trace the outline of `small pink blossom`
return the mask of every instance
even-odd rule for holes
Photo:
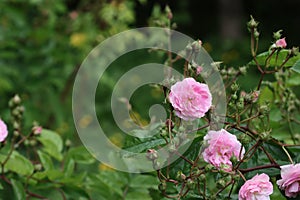
[[[34,135],[37,135],[41,134],[42,130],[42,127],[40,126],[34,126],[32,129],[32,131]]]
[[[246,181],[242,187],[240,188],[239,195],[239,200],[270,200],[270,196],[273,192],[273,186],[268,175],[263,173],[262,174],[254,176],[252,179]]]
[[[244,91],[241,91],[240,94],[241,97],[244,97],[248,94]]]
[[[286,48],[287,44],[285,38],[281,38],[283,39],[278,39],[275,43],[276,47],[282,48]]]
[[[294,165],[292,164],[281,166],[281,178],[283,179],[278,180],[277,183],[278,184],[280,189],[285,190],[285,195],[288,197],[295,197],[298,195],[300,195],[300,163]]]
[[[231,171],[232,170],[232,166],[231,157],[234,156],[238,159],[244,155],[245,149],[241,149],[242,147],[241,143],[237,140],[236,136],[230,133],[223,129],[219,131],[210,130],[206,136],[204,138],[204,143],[205,141],[208,145],[202,154],[205,161],[213,165],[217,168],[219,169],[223,169],[227,171]]]
[[[260,91],[253,91],[252,94],[252,102],[257,102],[257,101],[259,97]]]
[[[207,85],[197,82],[192,78],[186,78],[183,80],[178,82],[172,86],[169,96],[169,100],[173,107],[177,116],[184,120],[192,120],[203,117],[210,108],[212,103],[212,98],[211,94]]]
[[[8,134],[8,132],[6,124],[0,119],[0,142],[3,142],[6,138]]]
[[[196,68],[196,75],[198,75],[203,71],[203,67],[199,66]]]

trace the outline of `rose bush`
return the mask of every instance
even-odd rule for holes
[[[168,198],[180,199],[184,198],[215,199],[265,200],[282,198],[280,190],[284,191],[286,197],[299,198],[299,164],[289,164],[300,162],[299,151],[300,141],[298,132],[300,125],[299,113],[300,107],[299,89],[296,88],[300,86],[300,56],[298,47],[287,48],[286,40],[279,31],[274,33],[274,41],[266,52],[258,53],[259,35],[258,24],[252,16],[248,24],[248,29],[251,35],[250,46],[252,60],[244,66],[235,68],[224,65],[220,62],[214,62],[206,66],[202,62],[197,63],[196,59],[202,48],[202,42],[195,41],[187,45],[184,52],[192,60],[185,60],[183,67],[184,79],[173,84],[170,89],[165,89],[165,98],[169,100],[170,112],[166,123],[159,128],[160,134],[167,144],[171,144],[169,149],[170,159],[174,154],[179,156],[178,161],[161,169],[157,168],[160,158],[157,153],[154,157],[148,152],[154,152],[154,148],[147,152],[148,158],[156,168],[158,178],[160,182],[159,189],[163,195]],[[223,95],[217,83],[213,84],[209,88],[203,83],[218,72],[220,72],[224,82],[226,93],[227,112],[225,116],[218,116],[208,115],[210,108],[212,113],[218,106],[218,97]],[[239,80],[247,79],[247,72],[250,68],[258,73],[256,85],[247,91],[239,85]],[[188,151],[183,154],[179,152],[181,145],[190,136],[194,136],[195,138]],[[199,127],[194,130],[185,130],[181,125],[199,118]],[[168,52],[168,59],[166,63],[173,65],[178,59],[172,58]],[[221,121],[224,125],[223,129],[217,126],[215,122]],[[278,186],[273,182],[281,174],[281,179],[277,181]],[[166,78],[168,83],[175,80]],[[211,94],[217,94],[213,100]],[[282,136],[282,132],[289,133]],[[158,151],[161,147],[156,146]]]
[[[0,199],[9,199],[163,199],[167,198],[180,199],[202,199],[206,200],[227,199],[281,199],[285,197],[299,198],[299,150],[300,109],[299,86],[300,58],[298,48],[292,47],[288,49],[286,41],[279,31],[275,33],[272,45],[264,52],[260,53],[258,23],[251,17],[248,26],[251,36],[249,47],[253,59],[236,67],[228,66],[219,61],[205,65],[196,61],[198,53],[205,50],[199,40],[187,45],[183,52],[189,59],[179,62],[180,56],[167,52],[167,63],[175,67],[179,66],[184,74],[183,79],[173,84],[170,88],[159,85],[155,88],[161,88],[163,99],[169,115],[167,121],[155,124],[150,131],[151,138],[126,138],[123,148],[139,153],[144,152],[149,160],[149,165],[153,164],[155,173],[129,174],[115,171],[111,167],[97,163],[85,148],[75,144],[67,138],[63,138],[63,132],[69,127],[63,122],[54,132],[31,121],[34,118],[52,122],[53,113],[66,109],[57,102],[65,101],[72,82],[72,75],[68,84],[64,84],[68,76],[63,76],[63,82],[56,78],[46,83],[48,90],[44,90],[40,85],[22,78],[18,84],[35,90],[25,92],[22,96],[28,101],[29,96],[46,93],[36,100],[41,109],[34,116],[28,115],[24,117],[25,109],[17,95],[8,103],[9,109],[1,111],[0,130],[1,151],[0,156],[1,175],[0,180]],[[91,31],[91,27],[95,27],[86,9],[69,13],[62,3],[44,5],[35,0],[29,3],[6,5],[4,10],[15,11],[3,18],[3,26],[8,30],[17,24],[17,30],[21,31],[17,38],[10,32],[4,32],[13,42],[4,46],[12,52],[0,55],[6,57],[4,64],[15,63],[21,71],[19,55],[15,54],[16,41],[29,46],[24,46],[24,55],[31,55],[33,59],[26,59],[21,55],[24,67],[39,69],[32,75],[26,74],[29,78],[44,77],[45,71],[38,67],[44,64],[50,70],[59,63],[68,66],[65,73],[76,72],[73,61],[74,54],[83,47],[88,48],[87,40],[95,39],[96,31]],[[132,13],[127,8],[127,2],[114,2],[104,5],[101,11],[95,8],[95,12],[106,20],[95,20],[108,29],[96,39],[102,41],[105,34],[125,30],[124,23],[132,23]],[[216,94],[222,94],[218,89],[220,85],[215,85],[210,88],[204,81],[219,72],[225,84],[227,112],[224,116],[210,115],[218,105],[217,99],[212,103],[212,91]],[[51,31],[55,21],[59,21],[63,18],[70,18],[70,26],[64,27],[60,24],[54,29],[66,31],[68,35],[64,38],[62,32],[49,34],[48,37],[40,37],[41,33]],[[158,18],[159,25],[169,29],[173,27],[171,10],[166,8],[166,13]],[[167,147],[163,152],[167,158],[175,155],[179,158],[174,162],[167,160],[164,167],[160,169],[162,161],[159,155],[161,147]],[[16,7],[24,9],[28,13],[34,13],[29,20],[19,23],[25,14],[20,14]],[[186,152],[180,153],[180,147],[191,138],[194,139]],[[55,44],[65,44],[66,55],[57,53]],[[248,70],[255,71],[255,86],[249,83]],[[50,39],[56,39],[39,52],[34,49]],[[58,88],[63,92],[60,96],[53,99],[51,88]],[[193,120],[199,125],[194,129],[186,128],[181,124],[190,125]],[[82,126],[90,123],[88,115],[79,121]],[[63,75],[61,68],[55,68],[52,72],[55,76]],[[13,69],[8,79],[19,81]],[[54,55],[59,54],[59,59],[51,57],[44,62],[45,55],[50,56],[49,52]],[[136,117],[134,122],[139,122],[140,116],[133,111],[130,115]],[[250,88],[243,88],[240,84],[241,79],[245,81]],[[173,83],[175,78],[168,76],[164,82]],[[222,130],[215,125],[216,120],[224,125]],[[34,25],[36,31],[23,29]],[[149,131],[142,127],[142,135]],[[77,17],[84,14],[83,22]],[[117,23],[123,24],[116,31]],[[68,58],[66,62],[62,62],[64,57]],[[121,143],[118,137],[115,143]],[[51,113],[44,115],[49,109]],[[15,61],[10,63],[12,56]],[[38,61],[32,65],[32,60]],[[28,110],[33,109],[30,105]]]

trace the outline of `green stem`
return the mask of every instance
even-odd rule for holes
[[[291,157],[290,155],[284,146],[282,146],[282,148],[286,154],[289,160],[293,165],[294,163],[294,162]]]
[[[280,166],[277,164],[270,164],[266,165],[258,166],[254,167],[245,169],[239,169],[240,172],[244,174],[245,173],[257,170],[271,168],[276,168],[280,169]]]

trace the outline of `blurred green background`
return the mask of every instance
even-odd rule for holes
[[[20,94],[26,108],[25,121],[25,126],[29,126],[35,120],[45,127],[54,129],[66,139],[79,143],[73,123],[71,108],[71,97],[74,78],[80,65],[92,48],[108,37],[127,29],[152,25],[154,20],[163,14],[164,9],[167,4],[171,7],[174,16],[173,20],[177,25],[177,30],[194,38],[202,40],[206,49],[215,61],[223,61],[225,65],[237,67],[246,63],[251,60],[249,46],[249,36],[247,32],[246,23],[252,14],[260,22],[261,40],[259,51],[265,51],[272,42],[272,33],[280,29],[284,29],[283,34],[286,38],[289,46],[296,46],[300,43],[299,32],[300,15],[298,11],[300,1],[290,0],[283,1],[277,0],[268,1],[248,0],[219,0],[201,1],[197,0],[181,1],[135,0],[124,1],[120,0],[108,1],[82,0],[23,0],[13,1],[5,0],[0,2],[0,101],[1,117],[8,118],[7,101],[16,93]],[[115,63],[111,70],[106,73],[104,79],[105,85],[97,95],[97,111],[102,116],[111,120],[109,101],[111,90],[124,70],[141,63],[135,59],[127,59],[125,63],[121,60]],[[104,127],[111,130],[112,134],[120,131],[108,120]],[[253,79],[250,75],[246,80],[245,88],[251,86]],[[143,95],[140,102],[151,102],[147,95]],[[162,97],[152,91],[153,99],[157,101]],[[164,62],[162,55],[157,55],[157,60]],[[142,109],[143,105],[136,104],[137,110]]]

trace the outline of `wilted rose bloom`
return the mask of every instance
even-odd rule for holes
[[[0,119],[0,142],[3,142],[6,138],[8,134],[8,132],[6,124]]]
[[[209,131],[207,135],[204,138],[204,143],[205,141],[208,145],[203,152],[202,155],[205,161],[213,165],[217,168],[219,169],[223,169],[227,171],[231,171],[232,169],[232,163],[230,159],[234,156],[238,159],[243,157],[245,150],[245,148],[241,149],[242,147],[241,143],[238,141],[236,136],[230,133],[223,129],[219,130],[221,131],[212,131],[214,130]]]
[[[252,179],[246,181],[242,187],[240,188],[239,195],[239,200],[270,200],[270,196],[273,192],[273,186],[269,179],[269,176],[266,174],[262,173],[262,174],[254,176]]]
[[[283,179],[278,180],[277,183],[278,184],[280,189],[285,190],[285,195],[288,197],[295,197],[298,195],[300,195],[300,163],[294,165],[293,164],[281,166],[281,178]]]
[[[171,87],[171,91],[169,95],[169,100],[173,107],[176,115],[184,120],[192,120],[203,117],[210,108],[212,103],[212,98],[211,94],[207,85],[202,83],[197,82],[192,78],[186,78],[183,80],[178,82]]]
[[[284,38],[277,40],[275,43],[276,47],[285,48],[286,48],[287,44],[285,40],[285,38]]]

